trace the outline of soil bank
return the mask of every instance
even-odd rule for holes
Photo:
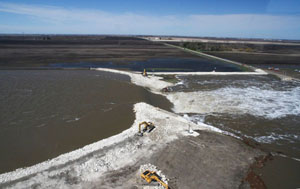
[[[141,165],[151,163],[155,165],[166,175],[169,180],[168,182],[171,188],[215,188],[237,188],[241,186],[246,187],[242,182],[251,164],[255,162],[255,158],[265,154],[257,149],[251,148],[240,141],[229,136],[214,132],[206,125],[196,125],[175,114],[165,111],[143,103],[135,104],[136,120],[132,127],[118,135],[90,145],[82,149],[61,156],[50,161],[39,164],[33,167],[2,175],[0,175],[1,187],[5,186],[11,188],[39,187],[42,188],[50,187],[65,188],[141,188],[149,185],[140,178],[139,169]],[[151,133],[147,133],[142,137],[136,136],[137,124],[143,120],[152,120],[156,127]],[[187,130],[189,124],[195,131],[191,135]]]

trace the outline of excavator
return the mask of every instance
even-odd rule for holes
[[[143,133],[147,131],[149,133],[155,128],[154,124],[152,122],[148,122],[144,121],[145,122],[141,122],[139,125],[139,129],[138,134],[139,136],[143,136]],[[143,129],[142,128],[143,125],[145,125]]]
[[[152,183],[150,182],[155,181],[162,185],[165,189],[170,189],[168,185],[169,184],[167,184],[160,179],[162,178],[158,175],[157,175],[155,171],[146,170],[146,171],[141,174],[141,177],[149,183]]]

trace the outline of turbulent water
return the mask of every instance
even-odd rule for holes
[[[32,165],[57,156],[64,153],[74,150],[101,139],[117,134],[131,126],[134,120],[133,104],[143,101],[156,106],[169,110],[170,104],[165,98],[151,93],[141,87],[136,86],[130,83],[129,77],[115,74],[96,71],[80,70],[76,71],[50,70],[41,70],[29,71],[16,70],[14,71],[0,71],[0,173],[11,171],[17,168]]]
[[[200,92],[180,92],[169,95],[170,100],[175,103],[175,111],[182,113],[188,112],[199,113],[220,113],[243,114],[248,114],[259,117],[263,117],[270,119],[281,118],[290,115],[294,115],[296,116],[300,114],[300,86],[295,86],[295,83],[291,83],[275,81],[268,83],[261,82],[253,83],[253,81],[242,80],[234,81],[227,80],[223,81],[216,80],[212,82],[220,86],[210,90],[207,90],[208,85],[205,85],[209,81],[197,81],[198,86],[201,89],[204,84],[206,89]],[[184,102],[178,101],[188,95],[188,100]],[[195,89],[196,91],[197,86],[194,84]],[[185,85],[181,90],[184,90]],[[189,83],[185,84],[189,86]]]
[[[239,137],[252,139],[261,144],[262,147],[276,155],[275,160],[266,166],[260,173],[263,173],[263,177],[268,187],[273,188],[294,188],[299,186],[300,171],[300,83],[292,81],[282,81],[270,76],[191,76],[187,77],[180,77],[180,82],[172,88],[173,92],[167,97],[174,105],[173,110],[178,113],[186,114],[190,120],[196,123],[203,122],[214,126],[224,131],[229,132]],[[292,176],[282,176],[282,174],[290,175]]]

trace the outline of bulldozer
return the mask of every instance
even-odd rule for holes
[[[146,70],[145,68],[142,75],[146,77],[147,76],[149,75],[147,74]]]
[[[139,125],[138,135],[141,136],[143,136],[143,133],[147,132],[150,133],[155,127],[153,123],[152,122],[148,122],[144,121],[145,122],[141,122]],[[144,127],[142,130],[142,126],[144,125]]]
[[[147,170],[145,171],[141,174],[141,177],[145,180],[147,181],[145,182],[152,183],[150,182],[155,181],[157,182],[161,185],[166,189],[170,189],[168,185],[169,184],[167,184],[161,180],[161,177],[154,171]]]

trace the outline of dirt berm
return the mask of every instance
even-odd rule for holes
[[[139,171],[140,165],[147,163],[155,165],[166,175],[169,180],[169,185],[171,189],[178,188],[182,189],[187,188],[187,189],[210,188],[214,189],[223,188],[250,188],[249,183],[244,183],[243,181],[247,174],[250,165],[255,161],[255,157],[265,155],[264,153],[248,146],[241,141],[228,136],[207,131],[196,131],[200,133],[200,135],[196,137],[188,137],[176,140],[175,142],[170,143],[163,149],[153,155],[146,158],[136,163],[135,167],[127,167],[117,171],[110,172],[103,178],[101,182],[92,184],[96,188],[146,188],[149,186],[157,186],[157,183],[148,184],[140,178]]]
[[[0,175],[0,188],[75,188],[98,188],[102,189],[111,188],[157,188],[158,183],[153,182],[149,184],[141,178],[141,172],[147,169],[151,171],[156,171],[163,181],[169,184],[170,188],[187,188],[191,189],[206,188],[211,188],[215,189],[222,188],[249,188],[249,184],[244,181],[252,164],[256,162],[257,157],[265,155],[265,153],[255,148],[250,147],[240,140],[233,137],[222,134],[223,132],[203,123],[194,124],[181,116],[152,106],[145,103],[138,103],[134,105],[134,110],[136,114],[136,119],[132,126],[121,133],[86,146],[77,150],[61,155],[55,158],[27,168],[20,169]],[[144,121],[151,121],[155,124],[155,129],[149,133],[145,133],[142,137],[136,135],[138,130],[138,124]],[[188,128],[194,129],[193,133],[188,132]]]

